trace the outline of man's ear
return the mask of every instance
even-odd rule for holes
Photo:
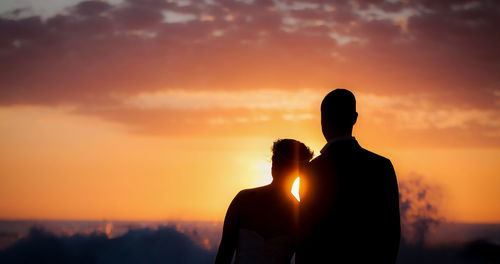
[[[358,114],[356,111],[353,116],[353,124],[352,125],[356,124],[357,120]]]

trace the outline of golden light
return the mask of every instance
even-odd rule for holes
[[[294,182],[292,186],[291,192],[298,201],[300,202],[299,191],[300,177],[297,177]]]
[[[265,159],[261,159],[257,164],[256,168],[258,172],[259,177],[256,180],[256,186],[261,186],[269,184],[273,181],[271,169],[272,168],[272,164],[269,160]]]

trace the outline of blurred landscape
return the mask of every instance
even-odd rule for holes
[[[167,227],[172,229],[189,237],[196,244],[208,250],[212,249],[218,245],[222,229],[222,222],[187,222],[133,221],[82,221],[60,220],[22,220],[18,221],[6,220],[0,221],[0,249],[4,249],[14,244],[21,239],[29,236],[31,230],[39,230],[59,236],[64,236],[69,237],[75,235],[104,235],[108,238],[111,239],[123,236],[131,230],[146,229],[154,231]]]
[[[222,229],[222,222],[179,222],[157,221],[152,222],[116,221],[73,221],[39,220],[28,221],[2,220],[0,224],[0,263],[53,263],[57,262],[70,263],[158,263],[167,261],[171,263],[212,263],[218,246]],[[398,263],[500,263],[500,224],[445,223],[441,223],[428,234],[424,241],[411,241],[406,238],[402,239]]]

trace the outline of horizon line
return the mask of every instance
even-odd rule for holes
[[[223,223],[223,220],[200,220],[164,219],[160,220],[148,219],[85,219],[63,218],[0,218],[0,222],[25,222],[36,221],[51,222],[87,222],[188,222],[211,223]],[[471,224],[494,225],[500,225],[500,221],[495,222],[489,221],[480,222],[460,221],[448,221],[444,220],[439,224]]]

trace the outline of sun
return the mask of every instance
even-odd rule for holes
[[[300,202],[299,191],[300,177],[297,177],[294,182],[292,186],[291,192],[298,201]]]

